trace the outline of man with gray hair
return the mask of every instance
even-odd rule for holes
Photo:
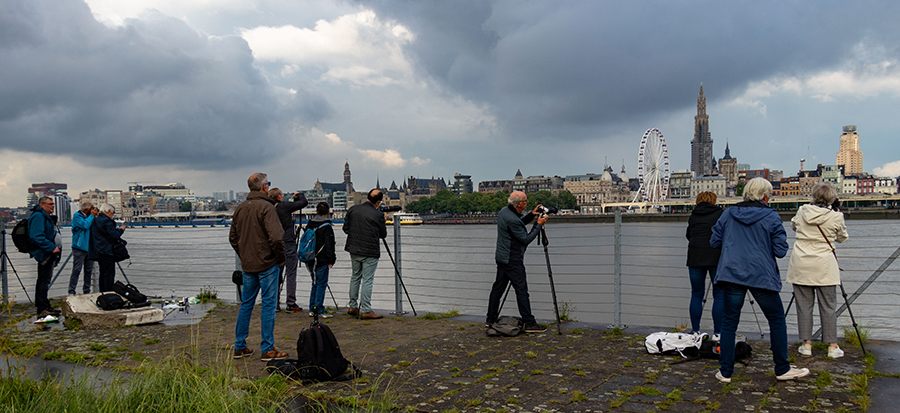
[[[47,196],[42,196],[32,210],[32,214],[28,217],[28,232],[31,248],[28,254],[38,262],[36,286],[34,303],[39,317],[45,317],[49,315],[58,316],[60,311],[51,307],[48,297],[53,268],[58,264],[61,254],[62,243],[59,230],[56,224],[56,216],[49,215],[54,211],[55,203],[53,199]]]
[[[509,205],[500,211],[497,218],[498,234],[495,255],[495,259],[497,266],[497,274],[490,293],[486,323],[488,327],[498,320],[499,314],[500,299],[504,291],[510,283],[515,290],[518,309],[523,322],[525,331],[534,333],[546,331],[546,327],[537,323],[531,311],[524,260],[524,253],[527,245],[536,238],[547,219],[547,215],[540,215],[539,209],[542,205],[537,205],[534,210],[522,216],[523,212],[527,206],[527,195],[519,190],[511,193],[508,201]],[[531,231],[527,231],[526,225],[533,220],[535,216],[539,216],[536,224]]]
[[[98,286],[100,292],[106,292],[111,291],[115,281],[115,271],[116,263],[113,251],[113,248],[121,241],[121,237],[126,228],[125,224],[117,228],[113,217],[116,209],[110,204],[104,202],[100,207],[98,215],[94,219],[91,227],[90,236],[90,246],[88,254],[90,260],[98,262],[99,273],[98,276]]]
[[[72,245],[73,269],[70,278],[68,290],[68,295],[75,295],[80,274],[83,268],[84,272],[83,293],[88,295],[91,291],[91,285],[92,265],[91,261],[87,260],[90,243],[90,231],[94,218],[99,212],[90,201],[82,201],[80,210],[73,215],[72,224]]]
[[[235,329],[234,360],[250,356],[254,350],[247,347],[246,340],[249,334],[249,325],[257,295],[261,290],[262,298],[260,319],[261,327],[261,361],[267,361],[287,358],[288,354],[274,349],[274,331],[275,309],[278,289],[279,267],[285,263],[284,233],[272,200],[268,195],[271,184],[264,173],[254,173],[248,180],[249,193],[246,200],[235,208],[229,235],[229,242],[240,258],[242,273],[242,285],[241,304]]]

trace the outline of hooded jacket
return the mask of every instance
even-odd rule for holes
[[[87,252],[89,251],[90,239],[90,229],[95,218],[91,213],[86,215],[81,211],[77,211],[73,216],[71,228],[72,230],[72,248]]]
[[[317,215],[310,219],[305,230],[312,230],[316,231],[316,240],[315,251],[318,252],[312,268],[318,268],[329,265],[334,265],[336,261],[335,244],[335,237],[333,229],[333,225],[326,225],[320,229],[318,228],[327,222],[329,223],[332,221],[325,219]]]
[[[297,240],[294,228],[294,223],[293,212],[301,210],[307,206],[308,202],[304,195],[301,193],[297,201],[290,201],[286,200],[275,204],[275,208],[281,225],[284,232],[283,240],[285,244],[297,245]]]
[[[232,223],[229,235],[229,242],[241,260],[241,267],[244,272],[251,273],[258,273],[277,265],[283,265],[285,258],[284,243],[283,239],[284,233],[272,200],[264,193],[260,191],[251,191],[248,195],[246,200],[237,206],[233,214]]]
[[[780,216],[763,202],[755,201],[745,201],[725,210],[713,228],[709,246],[722,249],[717,269],[716,282],[722,281],[750,287],[780,292],[782,285],[776,258],[784,258],[788,249],[785,230]]]
[[[723,208],[706,202],[702,202],[694,207],[686,231],[686,237],[689,241],[686,266],[691,267],[717,267],[721,249],[711,247],[709,241],[712,234],[712,228],[723,213]]]
[[[786,281],[792,284],[808,286],[828,286],[840,284],[840,272],[837,261],[829,244],[842,243],[848,239],[848,234],[842,213],[834,211],[829,208],[808,204],[800,207],[797,213],[792,219],[792,228],[796,233],[796,239],[793,248],[786,277]],[[822,232],[829,240],[824,239]]]
[[[380,258],[380,249],[379,240],[384,239],[387,235],[384,213],[374,207],[371,202],[367,201],[362,204],[355,205],[349,209],[345,217],[342,229],[347,236],[346,242],[344,250],[352,254],[365,257]]]
[[[32,248],[29,252],[29,256],[33,258],[40,263],[44,261],[57,247],[61,247],[61,243],[57,239],[59,232],[55,224],[55,220],[39,205],[35,205],[32,209],[32,213],[28,219],[28,233]]]
[[[113,247],[121,237],[125,230],[117,227],[115,221],[107,215],[101,213],[93,220],[90,232],[90,246],[88,252],[88,257],[90,260],[111,259],[113,255]]]

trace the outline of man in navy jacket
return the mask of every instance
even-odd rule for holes
[[[60,311],[51,307],[48,297],[48,293],[52,276],[52,270],[59,261],[62,244],[59,231],[55,224],[55,217],[51,217],[50,213],[54,211],[55,203],[53,199],[42,195],[28,220],[29,237],[32,248],[29,252],[30,257],[34,258],[38,263],[36,287],[34,304],[39,317],[50,315],[58,316]]]

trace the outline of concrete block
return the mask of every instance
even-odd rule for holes
[[[68,318],[81,320],[81,329],[94,329],[118,327],[154,323],[163,321],[165,315],[162,309],[153,307],[146,307],[134,309],[126,309],[106,311],[101,309],[95,304],[97,299],[102,293],[74,295],[66,296],[63,300],[61,306],[62,315]]]

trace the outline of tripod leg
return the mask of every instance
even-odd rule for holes
[[[750,305],[757,323],[760,334],[762,339],[764,338],[764,334],[761,328],[761,325],[758,318],[758,315],[753,305],[754,301],[752,297],[752,293],[751,293],[747,295],[751,296],[750,297]]]
[[[786,318],[788,314],[793,302],[794,302],[795,296],[793,292],[792,291],[792,295],[786,310],[785,311],[785,316]]]
[[[30,303],[34,303],[27,291],[23,283],[11,261],[11,260],[8,256],[4,250],[2,259],[5,259],[10,266],[19,282],[24,292]]]
[[[383,243],[385,247],[390,259],[395,270],[395,275],[397,276],[401,286],[403,289],[412,310],[413,310],[414,316],[417,316],[417,313],[410,298],[407,290],[403,282],[396,264],[386,241],[383,237],[382,239]]]
[[[508,296],[509,292],[511,288],[511,283],[508,283],[506,291],[503,299],[498,309],[498,316],[502,310],[503,307]]]
[[[541,231],[541,236],[543,240],[543,248],[544,250],[550,284],[557,324],[558,335],[561,335],[561,323],[558,306],[554,283],[553,280],[549,254],[548,247],[548,240],[544,229],[542,226]]]
[[[857,323],[856,324],[855,318],[849,304],[848,297],[842,283],[838,285],[840,285],[842,295],[845,301],[847,308],[848,312],[850,315],[852,324],[856,332],[859,344],[865,356],[866,352],[863,342],[863,339],[860,334]]]

